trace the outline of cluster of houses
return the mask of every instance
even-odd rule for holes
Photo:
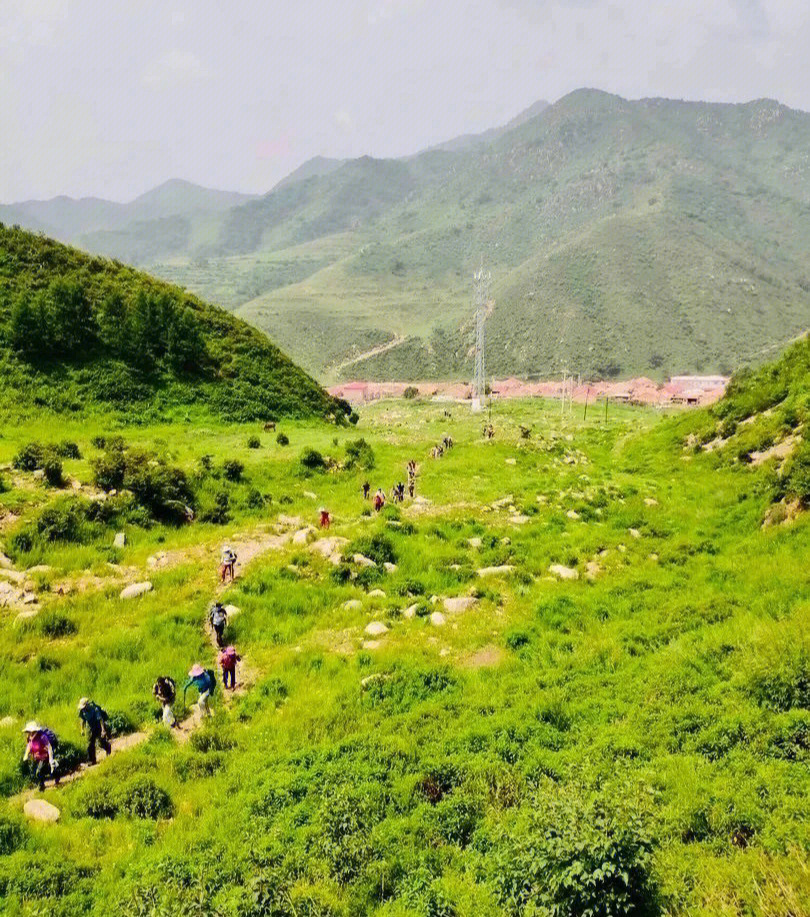
[[[664,385],[645,377],[616,382],[608,381],[586,381],[569,379],[543,382],[530,382],[513,378],[491,381],[492,396],[496,398],[539,397],[559,398],[563,396],[579,403],[605,398],[619,403],[667,406],[699,406],[713,403],[721,398],[729,381],[727,377],[718,375],[696,376],[673,376]],[[356,405],[387,397],[400,397],[408,387],[416,388],[420,397],[428,397],[443,401],[462,401],[471,398],[470,385],[463,383],[437,382],[406,383],[353,381],[331,387],[329,393]]]

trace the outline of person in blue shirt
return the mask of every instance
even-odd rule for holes
[[[201,717],[210,716],[212,712],[209,705],[209,700],[210,694],[216,683],[215,678],[198,663],[195,663],[189,671],[189,678],[183,688],[184,704],[187,689],[193,687],[197,689],[198,693],[198,700],[197,704]]]

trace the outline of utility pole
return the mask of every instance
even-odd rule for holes
[[[587,415],[588,404],[590,388],[589,390],[589,386],[586,390],[586,394],[584,406],[583,421],[586,421]]]
[[[481,412],[486,393],[485,370],[485,329],[486,311],[489,300],[489,292],[491,280],[491,273],[483,269],[483,256],[480,269],[474,275],[474,296],[476,312],[476,333],[474,375],[472,390],[472,412]]]

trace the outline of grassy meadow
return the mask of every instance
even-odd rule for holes
[[[798,915],[810,912],[807,803],[810,754],[807,520],[762,527],[773,505],[774,462],[739,462],[736,440],[777,423],[767,409],[738,430],[704,411],[667,417],[643,408],[596,406],[561,418],[559,404],[534,400],[493,406],[494,440],[481,437],[482,417],[461,406],[398,400],[369,405],[355,429],[314,421],[282,421],[276,431],[183,413],[166,423],[124,427],[100,413],[84,420],[42,413],[18,428],[5,416],[0,439],[0,537],[17,570],[26,571],[39,613],[18,619],[18,607],[0,609],[0,806],[0,896],[7,914],[258,915],[570,915],[581,914]],[[62,810],[58,824],[38,825],[21,816],[27,785],[19,767],[22,722],[35,716],[80,747],[75,701],[86,693],[107,708],[121,732],[147,728],[151,737],[45,797]],[[196,521],[183,525],[125,507],[106,517],[83,509],[68,539],[36,521],[60,500],[99,502],[98,467],[116,434],[152,467],[181,469],[195,495]],[[204,611],[215,594],[239,608],[227,635],[243,655],[247,689],[225,706],[219,686],[212,721],[180,746],[158,722],[151,687],[157,674],[171,674],[180,685],[193,661],[213,664]],[[81,458],[64,458],[62,488],[11,465],[30,440],[77,443]],[[359,492],[363,480],[390,491],[412,457],[420,464],[415,500],[374,514]],[[216,566],[223,542],[248,559],[235,583],[219,593]],[[294,536],[316,520],[320,505],[334,514],[330,532]],[[123,584],[147,580],[155,589],[134,601],[118,598]],[[447,432],[456,445],[438,461],[428,451]],[[322,538],[342,538],[323,553],[312,546]],[[126,531],[127,545],[113,548],[115,531]],[[365,633],[372,621],[388,628],[381,635]],[[376,566],[356,564],[354,553],[372,558]]]

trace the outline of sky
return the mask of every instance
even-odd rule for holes
[[[211,187],[262,193],[311,156],[401,156],[465,132],[477,132],[505,122],[540,98],[554,101],[576,88],[594,87],[632,98],[655,96],[734,102],[767,97],[810,111],[810,4],[805,0],[227,0],[0,0],[0,202],[65,195],[129,200],[169,178],[182,178]]]

